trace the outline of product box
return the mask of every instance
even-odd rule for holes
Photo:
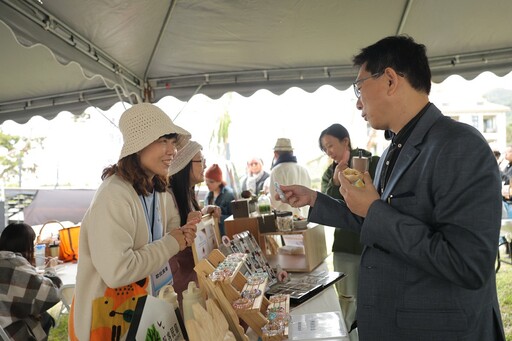
[[[245,218],[249,217],[249,200],[247,199],[241,199],[239,200],[235,200],[231,201],[231,206],[234,218]]]
[[[307,228],[303,230],[294,230],[286,232],[279,231],[261,234],[264,240],[276,236],[284,241],[284,245],[282,245],[275,254],[267,255],[269,262],[272,266],[278,264],[285,270],[289,272],[310,272],[327,258],[327,250],[325,237],[324,226],[313,223],[309,223]],[[297,249],[303,247],[303,253],[289,253],[281,251],[283,246],[284,250],[292,248]]]

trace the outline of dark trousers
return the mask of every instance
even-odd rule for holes
[[[46,334],[49,335],[50,329],[55,326],[55,321],[53,317],[47,312],[43,312],[40,317],[40,321],[43,328]]]

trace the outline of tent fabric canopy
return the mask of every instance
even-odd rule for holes
[[[30,225],[34,225],[43,224],[49,221],[55,220],[60,221],[70,221],[76,223],[80,223],[92,200],[96,190],[78,189],[56,189],[54,190],[38,190],[32,202],[24,211],[24,222]]]
[[[143,99],[155,102],[167,95],[186,100],[198,92],[216,99],[231,90],[248,96],[260,89],[267,89],[279,95],[294,85],[310,92],[327,83],[343,91],[349,87],[357,73],[350,60],[360,49],[388,35],[407,34],[426,45],[435,83],[455,73],[470,80],[485,70],[502,76],[512,71],[512,27],[509,16],[512,12],[512,1],[506,0],[453,0],[449,1],[377,0],[240,0],[154,0],[150,1],[132,0],[114,1],[92,0],[0,0],[0,38],[2,49],[0,68],[0,122],[10,119],[23,123],[36,114],[50,119],[64,109],[77,114],[92,105],[105,109],[121,100],[132,102]]]

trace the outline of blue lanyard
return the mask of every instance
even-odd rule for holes
[[[154,238],[154,225],[155,221],[156,205],[156,199],[155,192],[153,191],[152,214],[150,218],[149,213],[149,209],[146,202],[146,197],[144,196],[142,197],[146,216],[148,220],[149,225],[151,234],[151,239],[153,242]]]

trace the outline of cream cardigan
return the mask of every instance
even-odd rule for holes
[[[115,175],[106,179],[99,187],[85,216],[81,225],[79,248],[79,256],[74,305],[74,318],[70,323],[70,332],[74,329],[76,338],[81,341],[89,340],[92,320],[92,301],[99,297],[103,297],[107,287],[114,288],[125,286],[149,276],[160,268],[173,256],[179,251],[179,245],[176,239],[167,233],[174,227],[179,226],[179,214],[172,198],[168,192],[158,193],[163,231],[163,236],[160,240],[150,243],[147,222],[141,201],[131,184]],[[75,338],[70,333],[71,341]]]

